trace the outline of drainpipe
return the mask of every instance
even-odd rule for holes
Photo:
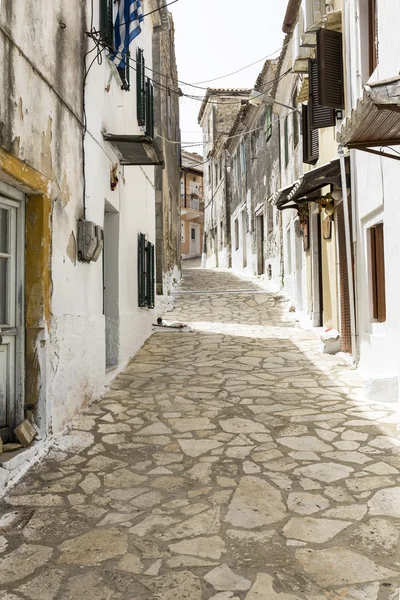
[[[352,348],[352,354],[354,363],[356,362],[357,354],[356,326],[355,315],[355,300],[353,274],[352,256],[351,237],[351,233],[349,215],[349,209],[347,183],[346,179],[345,160],[343,147],[339,143],[338,148],[338,152],[340,164],[341,181],[344,209],[345,234],[346,246],[347,268],[350,307],[350,319]]]

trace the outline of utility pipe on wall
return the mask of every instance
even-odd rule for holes
[[[353,361],[356,362],[357,356],[356,330],[355,309],[354,281],[353,276],[352,252],[351,239],[351,233],[349,215],[349,207],[346,174],[344,150],[342,146],[338,144],[338,152],[340,164],[341,180],[342,191],[344,210],[345,236],[347,264],[347,270],[349,294],[350,312],[350,325],[351,329],[352,351]]]

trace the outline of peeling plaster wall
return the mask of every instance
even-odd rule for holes
[[[91,46],[84,34],[90,27],[90,2],[53,0],[37,2],[22,0],[2,0],[0,18],[0,55],[3,59],[0,68],[0,144],[10,156],[19,160],[20,167],[10,166],[11,183],[28,193],[26,210],[27,238],[32,245],[27,247],[26,278],[32,282],[27,305],[27,404],[34,405],[36,419],[44,433],[61,430],[85,402],[100,395],[105,385],[105,318],[103,312],[103,289],[102,256],[96,263],[84,264],[76,260],[77,222],[83,215],[82,133],[82,87],[84,71],[83,55]],[[85,141],[86,167],[86,218],[103,226],[105,204],[120,212],[122,225],[117,243],[119,255],[119,307],[118,372],[151,333],[152,311],[137,307],[137,240],[139,231],[145,233],[150,241],[155,242],[154,167],[118,167],[119,184],[113,193],[110,188],[110,170],[119,161],[111,147],[103,141],[102,132],[138,134],[142,132],[137,125],[135,75],[131,74],[131,92],[123,92],[118,76],[104,53],[102,65],[94,63],[87,80],[86,101],[88,130]],[[136,42],[144,50],[147,66],[152,67],[152,20],[147,18],[142,32]],[[99,30],[98,1],[94,4],[93,25]],[[0,178],[7,180],[5,171],[0,164]],[[132,57],[136,55],[136,43],[131,44]]]

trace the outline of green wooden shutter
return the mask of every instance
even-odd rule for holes
[[[317,59],[309,59],[309,117],[310,119],[309,124],[312,129],[324,128],[334,126],[335,124],[335,111],[331,108],[321,105],[319,99],[318,70],[318,63]]]
[[[155,306],[155,249],[154,244],[147,242],[146,254],[147,264],[146,268],[147,276],[147,286],[146,299],[148,308],[153,309]]]
[[[131,90],[130,89],[130,72],[131,68],[130,61],[130,55],[129,50],[126,55],[126,60],[125,58],[126,63],[125,72],[125,85],[124,89],[127,91]]]
[[[146,98],[146,135],[153,139],[154,135],[154,89],[150,79],[148,78],[146,82],[146,90],[145,94]]]
[[[137,119],[139,126],[145,126],[146,112],[146,101],[145,78],[145,65],[144,54],[142,49],[138,48],[137,52],[136,69],[136,82],[137,104]]]
[[[125,91],[129,91],[130,89],[130,54],[128,51],[125,57],[125,67],[118,67],[118,70],[121,81],[121,88]]]
[[[140,233],[138,243],[138,303],[139,307],[146,307],[146,243],[144,234]]]
[[[309,106],[302,104],[302,130],[303,152],[303,162],[307,164],[314,164],[318,161],[319,155],[319,133],[317,129],[312,129],[309,125]]]
[[[289,162],[289,141],[288,120],[288,116],[286,116],[284,122],[284,141],[285,147],[284,145],[285,153],[285,166],[287,166]]]
[[[322,28],[317,31],[317,49],[318,71],[318,89],[319,101],[321,105],[335,109],[344,109],[344,83],[343,60],[342,33]]]
[[[100,0],[100,27],[101,35],[103,39],[110,48],[114,47],[113,14],[113,0]]]

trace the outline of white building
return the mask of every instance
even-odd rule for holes
[[[128,361],[150,334],[154,313],[150,308],[155,302],[153,252],[155,237],[154,164],[162,164],[162,156],[153,140],[152,83],[148,77],[152,66],[152,30],[161,18],[159,11],[145,18],[141,33],[130,46],[130,62],[124,71],[119,70],[109,61],[107,49],[117,6],[112,0],[97,0],[93,3],[70,0],[67,9],[61,0],[44,0],[35,7],[35,20],[27,31],[32,1],[3,1],[0,17],[0,55],[3,65],[0,76],[0,156],[0,431],[3,441],[12,440],[14,428],[26,417],[32,418],[44,435],[60,431],[86,401],[99,396],[105,385]],[[83,218],[86,222],[91,248],[80,237]],[[144,0],[144,13],[157,9],[156,0]],[[139,245],[143,251],[143,268],[138,268]],[[92,30],[98,46],[85,33]],[[95,248],[97,260],[89,260]]]
[[[400,40],[398,34],[400,19],[400,6],[397,0],[353,0],[345,3],[344,22],[345,31],[348,117],[343,126],[339,140],[351,151],[352,192],[355,203],[353,214],[353,236],[357,259],[355,264],[356,282],[359,368],[365,378],[367,396],[373,400],[394,401],[399,400],[400,353],[397,349],[400,336],[400,323],[398,306],[400,287],[398,260],[400,217],[397,198],[400,169],[397,146],[400,142],[400,93],[399,64]]]

